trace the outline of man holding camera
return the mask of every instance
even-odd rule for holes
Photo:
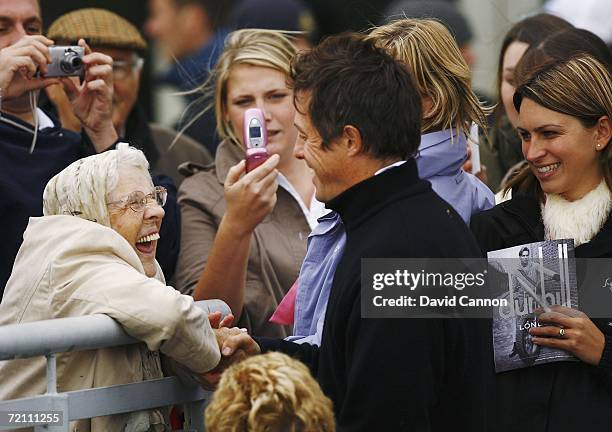
[[[42,192],[49,179],[75,160],[93,153],[103,151],[112,146],[118,137],[111,120],[112,88],[112,58],[100,53],[93,53],[82,39],[79,44],[84,50],[83,62],[84,78],[81,84],[76,77],[43,78],[52,61],[49,48],[54,42],[42,36],[42,20],[40,7],[37,0],[0,0],[0,147],[0,192],[3,197],[0,207],[5,240],[0,248],[0,295],[7,281],[29,217],[42,215]],[[61,128],[59,122],[36,107],[39,91],[47,86],[60,82],[64,85],[83,130],[83,134],[74,133]]]

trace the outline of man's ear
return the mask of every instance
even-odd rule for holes
[[[362,152],[363,146],[363,142],[361,133],[357,127],[350,125],[345,125],[343,129],[343,137],[345,141],[348,156],[354,156]]]

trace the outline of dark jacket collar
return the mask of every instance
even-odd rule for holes
[[[612,257],[612,213],[611,213],[601,229],[591,241],[576,248],[576,256],[581,257]]]
[[[544,238],[544,228],[542,220],[540,203],[532,196],[525,194],[515,193],[513,190],[513,195],[511,200],[506,201],[501,204],[501,208],[512,215],[524,228],[528,232],[534,237],[534,242]]]
[[[351,187],[326,204],[326,207],[337,212],[349,231],[356,227],[386,206],[402,198],[420,193],[431,188],[429,183],[419,179],[415,160],[411,157],[407,162],[397,167],[392,168],[378,175],[373,176]]]

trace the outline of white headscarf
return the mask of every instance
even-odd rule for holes
[[[124,143],[119,143],[116,150],[111,150],[75,161],[51,179],[46,186],[43,195],[43,212],[44,216],[64,214],[77,216],[110,227],[110,221],[106,202],[108,194],[115,188],[119,180],[119,164],[140,168],[148,172],[148,163],[143,153],[139,150]]]

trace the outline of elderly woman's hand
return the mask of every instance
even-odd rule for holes
[[[246,235],[251,233],[255,228],[273,209],[276,202],[276,192],[278,187],[276,167],[279,161],[279,155],[272,155],[267,161],[250,172],[245,174],[245,161],[240,162],[229,170],[225,183],[225,196],[227,204],[227,210],[224,218],[226,223],[232,227],[233,232],[239,235]]]
[[[542,346],[560,349],[570,352],[584,362],[593,365],[599,365],[605,344],[605,336],[583,312],[573,309],[556,305],[552,307],[550,312],[540,314],[538,320],[546,327],[533,327],[529,331],[533,337],[533,343]]]

